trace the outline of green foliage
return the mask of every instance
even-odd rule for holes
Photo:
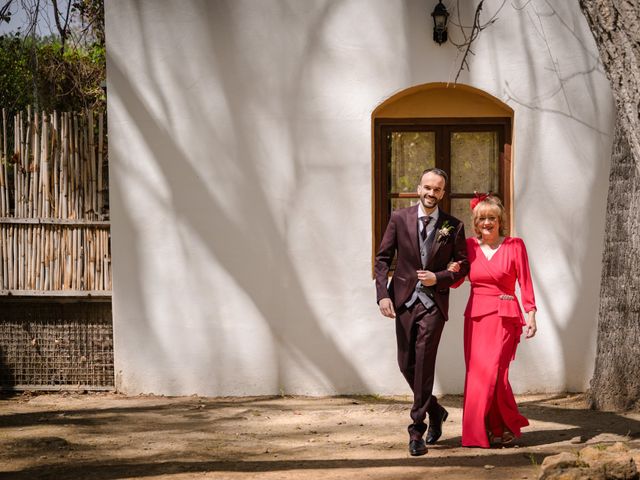
[[[18,110],[33,102],[33,77],[30,65],[30,60],[29,53],[25,48],[23,40],[17,35],[0,36],[0,106],[12,111]]]
[[[84,0],[73,2],[72,7],[82,25],[77,32],[65,32],[64,37],[54,36],[43,38],[24,36],[19,33],[0,36],[0,107],[5,108],[10,112],[27,109],[28,104],[41,111],[77,111],[89,108],[96,110],[104,110],[106,106],[106,99],[103,87],[106,76],[106,61],[104,37],[104,17],[102,0]]]

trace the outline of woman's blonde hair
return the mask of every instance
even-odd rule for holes
[[[477,225],[480,214],[488,211],[496,216],[499,222],[499,236],[506,236],[506,211],[501,201],[497,196],[489,195],[478,203],[473,209],[473,224],[475,233],[477,238],[482,237]]]

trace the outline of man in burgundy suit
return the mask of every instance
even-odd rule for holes
[[[399,368],[413,391],[414,399],[410,414],[412,421],[408,428],[410,438],[409,447],[410,454],[414,456],[427,454],[427,447],[422,437],[427,432],[427,443],[435,443],[442,434],[442,425],[449,414],[432,394],[437,350],[444,324],[448,318],[449,286],[467,274],[469,269],[463,223],[439,209],[438,204],[444,197],[447,175],[442,169],[433,168],[424,171],[417,189],[420,201],[418,205],[397,210],[392,213],[375,259],[375,273],[378,305],[383,316],[395,318]],[[394,257],[397,252],[397,264],[391,280],[388,286],[388,274]],[[447,265],[452,261],[460,262],[459,272],[448,272]],[[429,428],[424,422],[429,414]]]

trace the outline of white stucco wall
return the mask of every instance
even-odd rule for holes
[[[457,52],[452,44],[437,46],[431,39],[431,12],[436,1],[346,0],[252,0],[206,1],[112,0],[105,2],[108,52],[108,106],[114,286],[113,301],[117,387],[126,393],[229,395],[362,393],[401,394],[409,392],[396,366],[393,322],[379,316],[371,274],[371,111],[388,97],[412,85],[450,80],[455,75]],[[515,391],[585,390],[592,372],[613,112],[612,98],[588,29],[575,1],[507,1],[494,25],[482,32],[461,82],[486,91],[515,109],[514,180],[515,229],[528,245],[538,302],[539,336],[522,343],[510,377]],[[440,347],[436,391],[460,394],[463,388],[462,319],[467,287],[453,293],[451,316]],[[486,5],[482,17],[488,19],[496,6]],[[472,11],[463,11],[463,23],[470,23]]]

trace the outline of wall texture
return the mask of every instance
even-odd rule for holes
[[[431,39],[433,0],[251,0],[203,1],[113,0],[106,2],[110,168],[114,286],[113,305],[117,387],[126,393],[229,395],[366,393],[401,394],[409,392],[396,366],[393,322],[379,316],[371,274],[371,113],[385,99],[413,85],[453,80],[460,58],[453,44],[438,46]],[[522,343],[510,377],[515,391],[585,390],[594,362],[596,317],[614,103],[588,28],[576,3],[559,0],[515,1],[505,3],[493,25],[482,32],[460,82],[485,91],[514,108],[514,205],[516,234],[524,238],[530,252],[539,310],[539,336]],[[452,313],[440,347],[436,391],[450,393],[463,391],[462,317],[467,291],[465,286],[452,294]],[[471,23],[473,10],[460,11],[463,24]],[[486,4],[482,18],[489,19],[495,12]],[[451,26],[450,36],[459,42],[462,35]],[[452,12],[456,2],[445,2]]]

